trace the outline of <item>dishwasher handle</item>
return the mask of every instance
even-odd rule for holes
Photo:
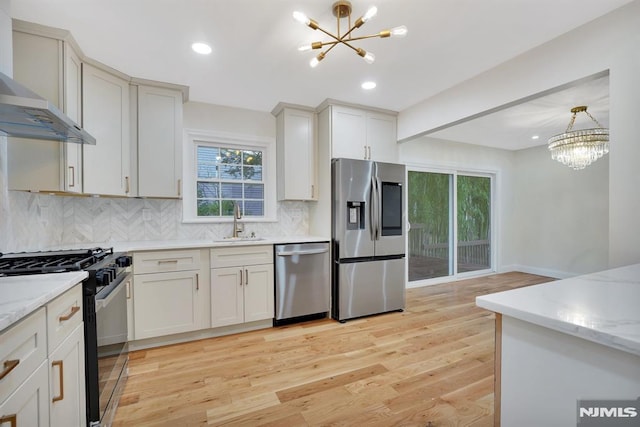
[[[320,249],[301,251],[289,251],[277,252],[276,255],[279,256],[284,256],[305,255],[312,255],[316,254],[327,253],[328,252],[328,248],[324,248]]]

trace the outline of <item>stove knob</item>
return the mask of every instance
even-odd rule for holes
[[[128,256],[124,255],[126,256],[121,256],[116,259],[115,261],[118,266],[123,268],[126,267],[131,266],[132,262],[132,257],[130,256]]]
[[[104,269],[100,269],[95,273],[96,282],[98,286],[104,286],[108,285],[111,281],[111,276],[108,270]]]

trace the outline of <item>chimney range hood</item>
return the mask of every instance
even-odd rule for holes
[[[4,134],[11,137],[49,140],[96,145],[96,139],[81,128],[68,117],[49,102],[6,75],[0,72],[0,135]]]

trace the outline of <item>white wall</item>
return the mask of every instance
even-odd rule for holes
[[[400,140],[408,140],[437,128],[593,74],[606,70],[610,70],[610,116],[611,150],[609,156],[609,267],[613,267],[640,262],[640,222],[636,219],[640,210],[640,174],[634,160],[640,158],[638,138],[640,134],[640,122],[637,118],[637,105],[640,96],[640,0],[636,1],[525,53],[507,62],[401,112],[399,116],[398,135]]]
[[[561,278],[603,270],[608,267],[609,203],[609,157],[605,156],[583,170],[575,171],[551,159],[549,152],[545,146],[516,151],[513,177],[514,195],[508,202],[510,208],[507,212],[512,223],[517,225],[506,238],[508,247],[512,247],[517,255],[516,264],[513,269]]]
[[[436,139],[423,137],[412,141],[404,143],[399,146],[399,158],[401,163],[406,163],[408,167],[423,167],[437,169],[456,169],[460,171],[475,172],[483,172],[495,174],[495,191],[498,197],[495,201],[493,222],[496,236],[495,246],[497,250],[496,257],[496,270],[501,271],[508,270],[518,263],[519,258],[514,246],[516,242],[510,237],[516,232],[518,225],[513,214],[513,199],[516,190],[514,186],[514,162],[515,156],[514,152]]]

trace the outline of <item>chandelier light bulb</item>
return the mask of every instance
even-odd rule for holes
[[[317,66],[321,60],[323,60],[325,56],[325,54],[326,53],[322,52],[320,53],[310,61],[310,66],[313,68],[317,67]]]
[[[200,42],[197,42],[192,44],[192,50],[197,53],[204,55],[210,54],[212,50],[210,46],[204,43]]]
[[[365,22],[369,21],[371,19],[376,16],[377,12],[377,8],[376,6],[372,6],[372,7],[368,9],[364,16],[362,17],[362,21]]]
[[[312,50],[312,48],[311,44],[303,44],[305,45],[301,45],[298,47],[298,51],[303,52],[304,52]]]
[[[293,14],[293,18],[298,22],[305,25],[309,25],[310,23],[310,19],[303,13],[298,11],[294,11]]]
[[[390,32],[390,36],[393,37],[399,37],[397,38],[405,37],[407,34],[408,30],[406,26],[402,25],[403,26],[398,26],[391,29]]]
[[[366,53],[363,57],[363,58],[368,64],[372,64],[375,60],[375,56],[374,54],[370,52],[366,52]]]

